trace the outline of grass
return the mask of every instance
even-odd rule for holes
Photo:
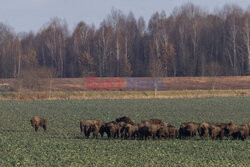
[[[136,99],[140,99],[145,98],[143,99],[154,98],[188,98],[211,97],[228,97],[250,96],[250,89],[243,89],[241,90],[177,90],[161,91],[157,91],[157,94],[153,91],[74,91],[70,92],[56,91],[48,92],[44,91],[36,92],[29,91],[15,92],[0,92],[0,100],[47,100],[66,99],[70,99],[74,100],[78,99],[132,99],[130,98]]]
[[[98,119],[106,121],[111,121],[120,116],[127,115],[136,122],[146,119],[153,118],[159,118],[178,127],[182,122],[189,121],[202,122],[200,121],[219,122],[228,122],[232,120],[237,124],[241,124],[250,122],[250,97],[227,97],[225,98],[205,98],[173,99],[130,99],[78,100],[31,101],[0,101],[0,165],[3,166],[248,166],[250,162],[250,140],[242,141],[233,141],[226,139],[222,141],[213,141],[209,139],[203,140],[196,138],[189,140],[141,141],[133,140],[108,140],[106,137],[102,139],[84,139],[80,132],[79,121],[83,119]],[[41,128],[36,135],[29,123],[29,118],[35,115],[39,115],[48,119],[48,132],[44,133]]]

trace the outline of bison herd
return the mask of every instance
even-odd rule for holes
[[[181,124],[179,130],[174,126],[162,121],[163,120],[157,119],[143,120],[138,124],[134,123],[129,117],[124,116],[116,119],[117,120],[106,123],[102,121],[98,120],[84,120],[80,121],[80,129],[86,138],[89,138],[92,132],[93,138],[97,138],[99,133],[102,138],[106,132],[108,138],[135,139],[146,140],[152,138],[153,140],[158,139],[189,139],[199,135],[201,139],[206,139],[209,135],[212,140],[220,139],[222,140],[225,136],[232,139],[236,139],[245,140],[250,134],[250,123],[242,125],[236,126],[233,122],[225,123],[212,123],[204,122],[200,123],[190,122],[186,122]],[[44,131],[46,131],[47,123],[46,119],[35,116],[30,121],[33,128],[37,131],[39,126],[43,127]]]

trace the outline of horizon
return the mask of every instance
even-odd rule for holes
[[[121,0],[110,0],[97,6],[98,0],[94,0],[90,2],[75,0],[73,4],[72,1],[65,0],[61,3],[57,0],[50,2],[47,0],[27,0],[24,2],[20,2],[16,0],[11,3],[6,0],[3,1],[0,7],[0,22],[11,27],[15,33],[27,33],[31,32],[36,33],[40,31],[51,19],[55,18],[59,18],[66,21],[68,28],[69,32],[72,32],[78,23],[82,21],[89,25],[93,25],[98,28],[102,21],[110,14],[112,9],[116,9],[121,11],[124,15],[128,15],[131,11],[133,13],[136,19],[143,17],[147,25],[149,20],[154,13],[164,11],[167,16],[171,15],[176,7],[178,8],[187,3],[191,3],[199,7],[203,10],[209,13],[215,13],[215,11],[221,9],[226,5],[236,5],[240,7],[244,10],[250,9],[250,2],[247,2],[247,0],[222,0],[218,2],[214,0],[203,2],[198,1],[200,0],[181,0],[177,1],[168,0],[167,2],[163,0],[158,0],[157,3],[153,3],[149,0],[137,0],[135,3],[130,0],[125,2]],[[57,8],[53,7],[57,5]]]

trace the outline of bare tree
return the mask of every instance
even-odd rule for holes
[[[245,14],[243,18],[242,34],[243,38],[243,43],[245,47],[245,51],[243,52],[246,54],[247,64],[247,68],[248,66],[247,71],[248,75],[250,75],[250,12],[249,12],[245,13]]]
[[[42,45],[41,43],[43,49],[41,54],[42,54],[42,57],[50,61],[43,61],[48,63],[46,64],[50,66],[51,66],[57,70],[60,75],[58,76],[63,77],[64,75],[64,71],[65,49],[65,45],[68,34],[68,31],[66,22],[61,20],[57,18],[53,18],[47,27],[46,25],[45,28],[40,32],[42,40]],[[44,53],[46,50],[46,54]]]

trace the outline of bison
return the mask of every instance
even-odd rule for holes
[[[98,120],[83,120],[81,121],[80,122],[80,126],[81,132],[84,132],[85,137],[88,138],[89,138],[91,132],[95,131],[97,130],[93,130],[95,124],[98,128],[96,129],[100,129],[100,128],[104,123],[102,121]]]
[[[31,126],[35,129],[35,132],[37,132],[40,125],[41,128],[42,126],[43,128],[46,133],[47,127],[47,120],[44,118],[42,118],[38,116],[35,116],[30,119]]]
[[[100,131],[101,136],[103,137],[104,133],[106,133],[108,137],[109,138],[113,137],[114,138],[119,137],[119,124],[118,126],[117,122],[111,121],[113,122],[106,123],[101,126]]]
[[[141,139],[145,139],[145,140],[149,138],[151,135],[154,140],[156,136],[158,131],[159,130],[161,126],[158,124],[147,124],[143,126],[143,124],[139,124],[138,126],[138,130],[139,138]]]
[[[135,125],[131,124],[127,124],[124,128],[125,132],[125,137],[127,140],[130,136],[131,139],[135,139],[135,138],[138,133],[138,126],[134,124]]]
[[[210,123],[205,122],[201,122],[203,123],[200,123],[198,130],[199,136],[202,138],[200,139],[204,139],[209,135],[209,131]]]
[[[179,129],[179,137],[181,138],[185,137],[183,138],[190,138],[196,136],[198,131],[199,125],[198,123],[192,122],[184,122],[186,123],[182,123]]]
[[[120,117],[116,119],[117,124],[119,122],[132,123],[134,122],[128,117],[126,116],[122,116],[124,117]]]
[[[224,128],[221,127],[215,124],[211,124],[209,127],[209,134],[212,140],[214,140],[220,138],[222,140],[224,138],[224,134],[225,134]]]
[[[240,139],[244,141],[249,135],[249,128],[247,124],[243,125],[238,126],[240,127],[235,128],[231,135],[232,135],[233,139]]]
[[[177,138],[178,136],[178,132],[177,128],[172,125],[168,125],[167,128],[168,126],[169,136],[167,136],[171,139]]]
[[[93,134],[93,138],[96,138],[97,139],[99,131],[100,131],[100,127],[96,124],[92,124],[91,127],[90,132],[94,133]]]
[[[178,134],[178,130],[173,126],[172,125],[168,125],[166,126],[161,126],[158,131],[157,134],[157,136],[160,140],[163,136],[164,139],[170,138],[171,139],[177,138]]]

